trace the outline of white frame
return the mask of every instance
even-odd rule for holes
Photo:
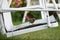
[[[58,7],[60,7],[59,5],[60,5],[60,4],[56,4],[55,1],[53,1],[53,4],[51,4],[51,7],[55,6],[55,9],[54,8],[48,8],[47,3],[49,6],[50,7],[50,4],[48,4],[49,0],[48,0],[48,2],[46,3],[46,0],[41,0],[39,2],[42,2],[40,3],[41,5],[37,5],[34,7],[34,6],[32,6],[29,8],[30,5],[27,6],[27,7],[24,8],[9,8],[9,6],[10,4],[8,4],[7,0],[3,0],[3,2],[2,3],[3,5],[1,7],[0,11],[2,11],[3,12],[4,23],[5,25],[4,25],[8,31],[12,31],[12,32],[5,33],[7,34],[7,37],[11,37],[11,36],[14,36],[19,34],[23,34],[28,32],[36,31],[36,30],[42,30],[42,29],[49,28],[45,26],[49,26],[50,27],[52,26],[52,27],[55,27],[58,26],[58,22],[55,22],[55,23],[50,23],[52,21],[49,19],[52,18],[53,21],[55,21],[54,17],[51,16],[50,18],[49,15],[48,11],[60,11],[60,9],[58,9]],[[43,20],[45,21],[47,21],[47,24],[46,25],[38,26],[37,27],[29,28],[28,29],[19,30],[14,32],[14,33],[13,30],[15,30],[15,28],[13,28],[12,19],[11,19],[11,14],[10,14],[10,11],[23,11],[23,10],[25,11],[28,12],[28,11],[41,11],[41,14],[42,14],[42,22]],[[23,23],[25,22],[25,17],[27,13],[25,14],[24,18],[23,18],[24,20]],[[36,7],[39,7],[40,9],[35,9]],[[41,8],[42,7],[42,4],[44,5],[43,8]],[[26,1],[31,2],[29,0]],[[57,8],[56,5],[58,5]],[[31,9],[32,7],[33,9]],[[46,20],[44,20],[45,18]],[[10,27],[10,28],[7,28]],[[55,4],[53,5],[53,4]],[[11,3],[11,2],[10,3]],[[41,20],[40,21],[41,21]],[[3,29],[4,29],[4,28]]]
[[[12,24],[11,20],[10,19],[10,23],[8,24],[9,26],[11,22],[11,26]],[[7,20],[6,20],[5,24],[8,25],[6,24]],[[6,3],[8,6],[7,2]],[[43,1],[43,3],[44,3],[44,2]],[[15,9],[14,8],[14,10],[15,10]],[[4,12],[4,14],[5,14],[5,13]],[[10,15],[10,14],[9,13],[9,15]]]

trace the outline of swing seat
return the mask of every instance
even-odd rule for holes
[[[47,23],[47,18],[43,19],[36,20],[32,25],[30,22],[26,22],[17,26],[13,26],[9,27],[9,25],[7,30],[7,27],[5,27],[7,31],[14,31],[15,30],[25,28],[23,29],[28,28],[35,26],[46,25]],[[58,24],[56,20],[53,15],[51,16],[50,17],[51,24],[56,23]],[[52,27],[52,26],[53,25],[49,26]],[[47,24],[47,26],[48,26],[48,25]],[[57,26],[58,26],[58,25],[57,24]],[[56,27],[56,26],[55,25],[55,27]]]

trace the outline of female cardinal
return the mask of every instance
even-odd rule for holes
[[[27,14],[26,18],[30,23],[34,23],[35,22],[35,18],[30,18],[29,14],[28,16]]]

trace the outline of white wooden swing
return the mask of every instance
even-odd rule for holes
[[[24,34],[24,33],[32,32],[37,30],[42,30],[42,29],[45,29],[50,27],[57,27],[58,26],[58,22],[55,19],[53,15],[52,16],[49,16],[49,11],[57,11],[57,13],[60,19],[60,14],[59,13],[60,13],[60,9],[59,8],[60,8],[60,4],[59,4],[60,2],[57,4],[55,0],[52,0],[53,3],[49,3],[50,2],[50,0],[37,0],[37,1],[39,1],[39,5],[32,5],[32,6],[30,6],[30,2],[31,2],[31,0],[26,0],[27,1],[27,7],[21,7],[21,8],[10,8],[10,4],[11,4],[12,0],[7,1],[7,0],[0,0],[0,28],[2,28],[1,32],[2,31],[2,33],[6,34],[7,35],[7,37],[15,36],[15,35]],[[22,24],[18,25],[17,27],[14,27],[13,23],[12,23],[11,11],[25,11],[24,16],[22,21]],[[28,11],[41,11],[41,16],[42,16],[42,19],[37,20],[32,24],[28,22],[25,22],[26,16],[27,15]],[[37,26],[31,28],[29,28],[29,26],[37,25]],[[28,27],[28,28],[26,28],[21,30],[20,28]],[[37,24],[39,24],[38,26]],[[18,30],[19,28],[20,30]],[[60,1],[60,0],[57,1]],[[36,0],[35,0],[36,1]],[[35,4],[35,3],[34,4]],[[59,12],[58,12],[59,11]],[[41,25],[42,24],[42,25]]]

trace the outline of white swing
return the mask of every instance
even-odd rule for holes
[[[27,1],[27,7],[22,7],[22,8],[10,8],[10,4],[11,4],[12,0],[7,1],[7,0],[0,0],[1,3],[0,3],[0,11],[1,13],[0,13],[0,24],[1,24],[2,32],[7,35],[7,37],[15,36],[15,35],[24,34],[24,33],[32,32],[37,30],[42,30],[42,29],[45,29],[50,27],[57,27],[58,26],[58,22],[55,19],[53,15],[52,16],[49,16],[49,11],[59,11],[60,9],[57,8],[60,7],[59,5],[60,5],[60,4],[56,4],[55,0],[52,0],[53,3],[51,4],[49,3],[50,0],[39,0],[39,5],[35,5],[33,6],[34,5],[30,6],[30,2],[31,2],[31,0],[26,0]],[[11,11],[25,11],[25,13],[24,13],[23,21],[22,21],[22,24],[18,25],[17,27],[14,27],[13,23],[12,23]],[[37,20],[32,24],[28,22],[25,22],[26,16],[29,11],[41,11],[41,16],[42,16],[42,19]],[[21,28],[23,28],[28,26],[28,27],[33,25],[37,25],[37,26],[31,28],[22,29],[22,30],[16,30]],[[39,24],[38,26],[37,24]],[[56,6],[56,5],[58,5]],[[41,24],[43,24],[41,25]],[[38,1],[38,0],[37,0]],[[55,8],[55,9],[54,8]]]

